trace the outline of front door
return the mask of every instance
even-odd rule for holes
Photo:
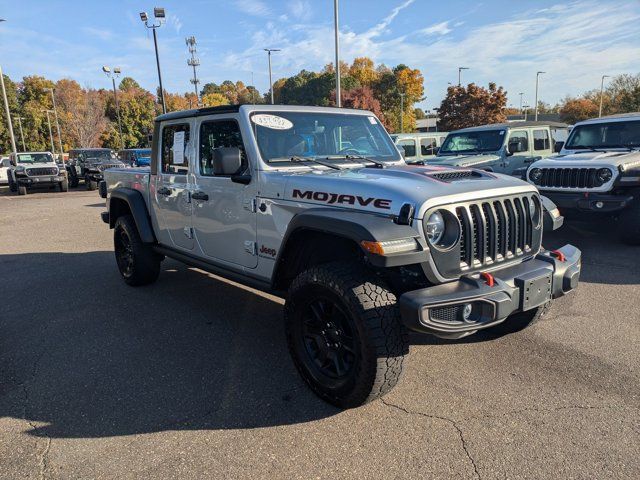
[[[257,267],[256,224],[257,220],[255,204],[256,193],[255,178],[248,184],[236,183],[228,176],[216,175],[213,168],[213,156],[216,148],[225,147],[236,147],[241,150],[243,161],[239,173],[251,173],[239,124],[234,117],[218,117],[214,119],[203,119],[200,123],[198,133],[198,162],[194,169],[193,218],[193,225],[197,242],[204,257],[237,266],[252,268]]]
[[[192,250],[194,246],[194,236],[191,222],[192,218],[192,202],[190,194],[189,164],[190,152],[191,125],[183,121],[175,124],[164,124],[161,128],[159,151],[160,156],[157,175],[151,193],[152,201],[155,203],[159,228],[159,241],[171,247],[184,250]]]
[[[516,144],[519,146],[518,151],[514,151],[513,155],[506,155],[506,150],[503,163],[504,167],[501,173],[512,174],[520,170],[524,167],[528,165],[531,157],[531,143],[529,137],[529,132],[526,130],[511,130],[509,133],[509,137],[507,143],[507,149],[509,145]]]

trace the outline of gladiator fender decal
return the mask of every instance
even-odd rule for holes
[[[112,215],[112,202],[116,199],[123,201],[128,205],[143,243],[156,243],[156,239],[152,227],[146,203],[141,193],[136,190],[128,188],[119,188],[111,192],[109,210],[110,215],[109,222],[111,228],[115,227],[116,216]]]

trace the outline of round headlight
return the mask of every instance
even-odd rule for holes
[[[533,227],[537,229],[541,226],[541,213],[542,207],[538,198],[534,196],[529,199],[528,204],[528,208]]]
[[[608,182],[612,177],[612,171],[608,168],[602,168],[597,171],[597,177],[599,181],[603,184]]]
[[[428,239],[431,244],[436,245],[441,241],[444,235],[445,231],[445,222],[442,214],[438,210],[437,212],[432,213],[428,219],[426,226],[426,234]]]
[[[534,168],[529,172],[529,176],[530,180],[536,184],[539,183],[539,182],[542,177],[542,170],[538,168]]]

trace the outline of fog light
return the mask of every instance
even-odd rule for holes
[[[472,304],[465,304],[462,311],[462,317],[463,321],[468,321],[471,316],[473,309],[473,308]]]
[[[595,204],[596,208],[600,209],[604,207],[604,203],[601,201],[597,201]]]

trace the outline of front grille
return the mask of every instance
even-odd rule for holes
[[[120,164],[100,164],[96,167],[101,171],[103,171],[109,168],[117,168],[121,166]]]
[[[26,169],[26,172],[28,176],[36,176],[53,175],[57,175],[58,172],[56,167],[40,167],[38,168],[30,168]]]
[[[602,185],[598,182],[596,174],[597,168],[543,168],[541,179],[536,185],[540,187],[561,188],[595,188]]]
[[[448,182],[473,178],[478,178],[483,176],[479,173],[471,170],[463,171],[456,171],[437,173],[431,174],[431,177],[435,178],[442,181]]]
[[[498,263],[531,253],[536,247],[533,243],[533,236],[534,226],[529,213],[531,198],[524,196],[474,203],[456,208],[456,214],[461,226],[460,251],[460,262],[462,270],[481,267],[490,264]]]

